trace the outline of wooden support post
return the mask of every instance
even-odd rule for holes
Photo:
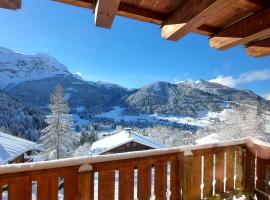
[[[92,166],[88,164],[85,164],[80,167],[78,172],[79,174],[79,200],[93,200],[94,198],[94,183],[93,170]]]
[[[95,22],[96,26],[102,27],[105,28],[111,28],[114,18],[119,6],[120,2],[120,0],[97,0],[95,4],[94,11]]]

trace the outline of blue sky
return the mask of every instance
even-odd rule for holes
[[[191,34],[177,42],[166,41],[160,37],[160,31],[158,26],[120,17],[116,17],[111,30],[94,27],[92,10],[83,9],[47,0],[23,0],[23,5],[21,10],[15,12],[0,8],[0,46],[6,47],[22,53],[31,54],[42,52],[52,55],[65,65],[74,73],[80,72],[83,78],[92,81],[102,81],[116,83],[129,88],[136,88],[155,81],[163,81],[176,82],[190,79],[195,80],[202,79],[211,80],[242,89],[250,89],[261,95],[270,94],[270,56],[257,59],[247,56],[243,47],[238,47],[223,51],[217,51],[210,48],[207,37]]]

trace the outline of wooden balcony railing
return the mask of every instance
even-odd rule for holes
[[[59,194],[59,181],[61,178],[63,195],[65,200],[92,200],[94,199],[105,200],[117,199],[122,200],[149,200],[150,198],[158,200],[178,200],[182,199],[187,200],[210,199],[214,196],[220,195],[224,199],[232,199],[235,194],[239,191],[255,196],[261,200],[270,199],[270,145],[254,139],[249,138],[241,140],[209,145],[191,146],[157,150],[153,150],[100,156],[76,158],[34,163],[16,164],[0,166],[0,188],[5,189],[9,200],[28,200],[32,199],[32,193],[35,191],[38,200],[54,200],[58,199]],[[2,199],[1,191],[0,193],[0,200]],[[35,190],[34,183],[37,186]]]

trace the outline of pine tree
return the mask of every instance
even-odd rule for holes
[[[55,159],[64,158],[70,156],[72,152],[73,144],[72,135],[73,131],[72,124],[73,126],[72,115],[68,114],[70,112],[70,108],[64,98],[63,89],[60,85],[57,85],[53,94],[51,95],[49,108],[50,108],[52,114],[47,115],[46,118],[47,127],[42,130],[43,135],[41,138],[44,150],[44,155],[45,159]]]

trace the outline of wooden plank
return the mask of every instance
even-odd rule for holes
[[[181,180],[182,172],[182,167],[181,163],[182,159],[182,153],[179,157],[179,160],[175,160],[171,161],[170,178],[170,187],[171,193],[170,200],[179,200],[181,199],[181,195],[182,179]]]
[[[226,184],[226,191],[231,192],[229,191],[233,191],[234,187],[234,148],[228,148],[226,151],[226,179],[227,177]]]
[[[201,177],[201,156],[198,151],[197,155],[185,155],[183,158],[183,181],[182,179],[183,200],[198,199],[202,198],[201,197],[200,195],[201,193],[200,189]]]
[[[2,200],[3,186],[4,185],[0,183],[0,200]]]
[[[130,168],[123,168],[119,169],[119,200],[134,200],[134,168],[132,167],[128,167]]]
[[[167,185],[167,162],[157,160],[154,165],[155,167],[155,185],[154,183],[155,189],[154,187],[155,195],[155,199],[158,200],[162,200],[166,199]]]
[[[23,180],[22,179],[19,181],[15,183],[12,183],[8,184],[8,196],[9,200],[31,200],[32,196],[32,182],[28,179],[27,178]]]
[[[217,153],[216,154],[216,194],[220,194],[224,192],[224,181],[223,183],[224,179],[224,151],[222,151]]]
[[[244,150],[244,167],[245,185],[245,189],[253,193],[255,188],[254,187],[254,181],[255,173],[254,175],[255,167],[255,163],[254,159],[255,159],[253,155],[250,151],[246,150],[245,152]]]
[[[205,20],[211,17],[213,17],[219,12],[226,6],[231,5],[237,2],[237,0],[230,0],[232,1],[224,0],[190,0],[187,1],[169,16],[167,20],[162,24],[161,30],[161,34],[163,38],[170,40],[177,41],[188,33],[199,27],[204,24]]]
[[[115,172],[114,170],[110,170],[108,171],[100,171],[98,177],[99,175],[98,182],[98,199],[101,200],[114,200],[115,192]]]
[[[138,190],[137,195],[138,199],[150,199],[151,193],[151,173],[152,163],[146,163],[143,165],[139,165],[138,168]]]
[[[252,41],[264,38],[270,35],[270,8],[268,8],[241,21],[216,34],[212,37],[210,39],[210,46],[213,48],[222,50],[241,44],[246,44]]]
[[[64,179],[64,199],[67,200],[77,200],[79,196],[78,179],[78,170],[76,169],[72,169],[70,170],[66,170],[62,176]]]
[[[88,172],[80,172],[79,175],[79,199],[82,200],[93,200],[94,198],[94,185],[93,172],[92,172],[86,171]]]
[[[54,176],[50,176],[49,173],[47,176],[45,175],[40,176],[38,180],[37,181],[37,199],[40,200],[46,200],[50,199],[51,200],[57,200],[58,198],[58,177]]]
[[[0,0],[0,8],[12,9],[13,10],[20,9],[21,7],[21,0]]]
[[[156,24],[160,25],[165,19],[165,17],[163,14],[149,10],[143,9],[120,3],[117,13],[117,15],[118,15],[129,18],[142,21]]]
[[[243,163],[243,151],[240,147],[238,150],[237,148],[236,155],[236,189],[239,189],[244,187],[244,177],[243,170],[244,172]]]
[[[262,40],[258,42],[256,42],[247,46],[246,49],[247,54],[252,56],[255,57],[261,57],[265,56],[270,55],[270,36],[269,38]]]
[[[97,26],[105,28],[111,28],[115,15],[118,9],[119,3],[120,5],[120,0],[109,0],[111,1],[105,0],[97,0],[97,1],[94,8],[94,14],[96,27]]]
[[[213,172],[213,154],[211,153],[206,153],[208,154],[204,154],[204,197],[208,197],[212,196],[212,191]]]

